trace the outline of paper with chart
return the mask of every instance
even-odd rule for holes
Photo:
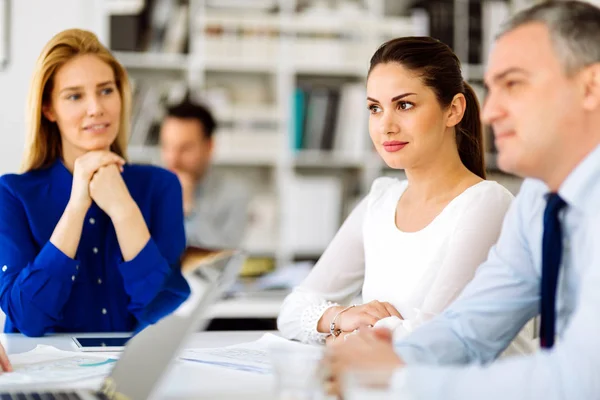
[[[21,385],[49,385],[88,380],[95,378],[101,378],[109,374],[117,359],[112,357],[91,355],[78,352],[62,351],[51,346],[39,345],[34,349],[25,353],[11,355],[10,359],[13,366],[14,372],[0,374],[0,387],[13,387]]]
[[[224,347],[218,348],[207,348],[187,349],[182,352],[180,356],[180,360],[208,365],[212,365],[235,370],[265,375],[272,373],[272,368],[269,353],[270,348],[276,347],[281,348],[297,349],[300,345],[307,351],[314,351],[320,347],[313,346],[290,341],[270,333],[267,333],[257,341]]]

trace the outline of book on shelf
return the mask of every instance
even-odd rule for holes
[[[149,0],[144,2],[142,8],[129,7],[129,12],[110,16],[110,49],[121,51],[144,51],[158,53],[187,53],[189,31],[190,7],[188,1],[174,0]]]
[[[469,1],[468,6],[468,54],[466,62],[477,65],[481,64],[483,47],[482,36],[483,36],[482,15],[483,1]]]
[[[326,89],[317,88],[309,92],[308,100],[306,106],[306,112],[302,144],[304,149],[316,150],[320,149],[327,150],[324,146],[324,138],[331,130],[332,126],[329,124],[331,112],[331,105],[333,102],[333,91]]]
[[[414,6],[414,8],[423,9],[426,11],[429,16],[429,35],[441,41],[451,47],[454,47],[454,2],[445,0],[419,0]]]
[[[465,39],[468,45],[468,54],[463,55],[467,58],[460,60],[465,64],[485,64],[489,51],[501,24],[509,15],[511,2],[507,0],[465,0],[466,4],[465,10],[467,14],[460,17],[468,26]],[[440,40],[455,49],[455,39],[454,34],[456,29],[455,22],[455,1],[439,0],[419,0],[412,8],[425,10],[429,16],[429,35]]]
[[[150,24],[148,32],[148,43],[147,50],[151,52],[158,52],[162,50],[162,46],[165,36],[171,14],[174,10],[175,4],[173,0],[153,0],[150,10],[149,22]]]
[[[110,31],[109,42],[110,48],[114,51],[137,51],[141,46],[140,40],[141,24],[139,16],[133,15],[111,15],[110,20]]]
[[[129,145],[138,147],[145,146],[155,146],[158,142],[158,131],[163,118],[164,118],[167,106],[177,103],[183,100],[187,92],[187,86],[184,82],[172,81],[168,81],[157,83],[153,81],[137,79],[132,79],[132,85],[133,89],[131,127],[131,131],[129,139]]]
[[[181,4],[171,11],[169,22],[165,30],[165,36],[162,45],[162,50],[166,53],[182,53],[185,51],[186,37],[188,33],[189,9],[189,5],[185,4]]]

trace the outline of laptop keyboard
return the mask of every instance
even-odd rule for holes
[[[78,393],[74,392],[47,392],[25,393],[0,393],[0,400],[82,400],[82,397]],[[99,393],[94,395],[98,400],[108,399],[107,397]]]

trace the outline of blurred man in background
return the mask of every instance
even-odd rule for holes
[[[241,244],[247,222],[247,212],[249,200],[248,190],[239,182],[233,182],[225,177],[216,173],[211,167],[211,163],[214,147],[213,135],[216,128],[216,121],[208,109],[201,105],[186,100],[169,108],[161,127],[160,136],[161,154],[164,165],[178,176],[182,187],[186,234],[188,245],[210,248],[228,248],[237,247]]]

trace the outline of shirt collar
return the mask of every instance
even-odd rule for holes
[[[589,202],[594,201],[594,196],[590,196],[590,189],[596,185],[600,178],[600,146],[598,146],[583,159],[567,177],[558,190],[559,195],[565,200],[570,207],[581,209],[585,209]]]

